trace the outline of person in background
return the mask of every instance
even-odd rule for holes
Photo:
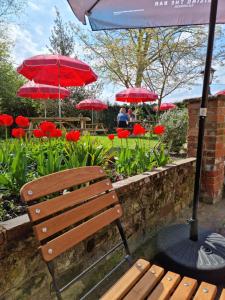
[[[120,128],[126,128],[128,125],[129,118],[127,112],[126,114],[126,110],[125,107],[121,107],[121,108],[118,114],[117,119],[117,126]]]
[[[129,121],[132,121],[130,122],[135,121],[136,117],[135,119],[135,114],[133,112],[131,108],[129,110],[128,108],[128,113]]]

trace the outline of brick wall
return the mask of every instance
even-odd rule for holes
[[[195,158],[176,161],[165,167],[156,169],[156,170],[128,178],[128,179],[115,183],[114,187],[118,195],[122,205],[124,214],[122,219],[132,252],[141,246],[141,256],[150,259],[154,252],[154,245],[152,238],[160,227],[173,221],[180,217],[180,212],[192,202],[195,162]],[[31,232],[31,227],[27,215],[25,215],[0,224],[0,272],[1,276],[0,285],[0,300],[10,300],[14,299],[29,300],[46,300],[55,299],[50,290],[50,277],[46,265],[42,260],[37,249],[38,246]],[[68,281],[75,276],[74,274],[86,267],[95,259],[104,253],[117,243],[119,237],[114,226],[106,228],[98,234],[81,243],[71,251],[57,258],[57,273],[62,280]],[[100,280],[107,265],[110,270],[115,263],[117,256],[113,256],[112,262],[108,259],[104,261],[104,265],[97,269],[94,275],[79,281],[63,294],[63,299],[67,300],[80,298],[79,296],[87,285],[92,285],[92,280]]]
[[[204,146],[202,179],[201,190],[201,199],[205,202],[210,203],[214,203],[222,199],[224,184],[223,186],[224,178],[224,169],[225,147],[225,96],[214,96],[209,98],[208,107],[208,113],[206,121]],[[192,157],[196,156],[197,143],[200,100],[199,98],[197,99],[192,99],[188,100],[189,123],[188,136],[188,156]]]

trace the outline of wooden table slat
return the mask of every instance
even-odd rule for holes
[[[193,299],[194,300],[214,300],[217,292],[217,287],[214,285],[204,282],[202,282],[199,287],[196,294]]]
[[[150,300],[165,300],[169,299],[169,298],[178,284],[181,278],[180,275],[169,271],[166,274],[147,299]]]
[[[197,280],[191,278],[185,277],[184,277],[176,289],[174,293],[170,299],[171,300],[190,300],[195,292],[197,288]]]
[[[158,266],[154,265],[144,274],[144,275],[131,290],[123,300],[131,300],[135,299],[142,300],[146,298],[151,292],[156,285],[161,279],[164,273],[164,269]]]
[[[121,279],[114,284],[111,289],[110,289],[99,299],[104,300],[119,300],[123,298],[130,290],[142,276],[149,268],[150,267],[150,263],[149,262],[142,259],[139,259],[121,278]]]

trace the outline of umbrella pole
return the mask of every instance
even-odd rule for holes
[[[62,116],[61,109],[61,104],[60,91],[60,84],[59,87],[59,95],[58,104],[59,114],[59,118],[63,117]]]
[[[44,101],[44,114],[46,120],[47,114],[46,105],[46,101]]]
[[[60,95],[61,97],[60,92],[60,67],[58,62],[58,92],[59,96],[58,103],[59,114],[59,118],[63,117],[62,116],[61,107],[61,100]],[[61,127],[61,122],[60,125]]]
[[[197,151],[196,170],[194,190],[193,204],[192,217],[190,220],[190,240],[194,241],[198,241],[198,210],[199,198],[200,194],[201,180],[202,162],[204,141],[205,122],[207,114],[208,96],[209,92],[210,72],[212,60],[214,40],[216,21],[218,2],[218,0],[213,0],[211,3],[210,19],[209,30],[208,42],[206,59],[204,77],[202,96],[199,118],[199,127],[198,142]]]

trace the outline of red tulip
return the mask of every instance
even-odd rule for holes
[[[28,118],[23,116],[19,116],[17,117],[16,117],[15,121],[18,126],[24,128],[30,127],[29,126],[30,123]]]
[[[108,137],[110,140],[114,140],[115,137],[114,134],[109,134]]]
[[[71,131],[67,133],[66,136],[66,140],[69,141],[77,142],[80,138],[80,131]]]
[[[162,125],[158,125],[154,127],[153,132],[155,134],[160,135],[164,134],[165,130],[165,126]]]
[[[117,128],[116,131],[117,133],[124,130],[123,128]]]
[[[133,134],[136,135],[144,135],[146,133],[146,129],[142,126],[139,124],[135,124],[133,130]]]
[[[50,137],[53,138],[58,138],[62,136],[62,131],[59,129],[55,129],[50,132]]]
[[[50,133],[56,129],[56,125],[52,122],[47,121],[43,121],[40,125],[39,128],[40,126],[40,128],[43,132],[45,136],[49,137],[52,134]]]
[[[130,134],[131,133],[127,130],[121,130],[123,131],[119,131],[118,134],[118,138],[128,138]]]
[[[41,138],[45,135],[43,131],[39,129],[34,129],[33,131],[33,135],[37,138]]]
[[[16,128],[12,129],[12,136],[15,138],[21,138],[25,136],[25,130],[22,128]]]
[[[13,123],[13,117],[10,115],[6,114],[2,114],[1,116],[0,114],[0,126],[4,126],[7,127],[12,125]]]

